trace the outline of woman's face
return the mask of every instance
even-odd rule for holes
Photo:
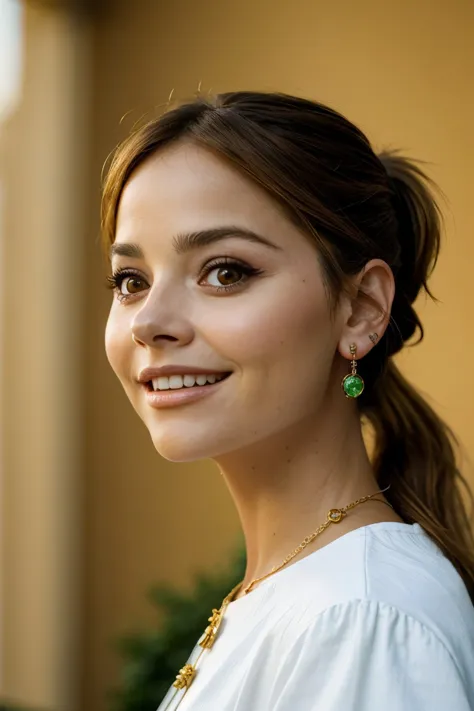
[[[197,145],[182,142],[149,158],[134,172],[124,189],[118,212],[112,271],[125,270],[118,278],[120,291],[115,292],[106,330],[106,348],[108,359],[132,404],[149,431],[157,452],[170,461],[192,461],[231,453],[269,438],[280,437],[284,430],[308,418],[317,419],[328,391],[328,384],[339,339],[337,318],[331,317],[315,246],[286,218],[277,204],[259,187],[216,156]],[[152,394],[150,385],[137,382],[142,369],[169,365],[188,366],[214,373],[231,372],[230,376],[213,386],[199,398],[163,407]],[[244,238],[245,232],[259,236],[270,245]]]

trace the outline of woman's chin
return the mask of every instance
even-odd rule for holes
[[[212,457],[213,453],[210,448],[205,442],[194,442],[187,440],[185,436],[180,436],[176,438],[164,437],[162,433],[154,435],[154,433],[150,432],[151,439],[158,454],[165,459],[171,462],[182,463],[191,462]]]

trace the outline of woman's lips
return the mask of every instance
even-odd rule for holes
[[[232,373],[228,373],[225,377],[213,384],[208,384],[201,386],[184,387],[179,389],[173,389],[158,391],[151,390],[148,383],[143,385],[147,402],[151,407],[159,409],[181,405],[196,401],[214,393],[229,377]]]

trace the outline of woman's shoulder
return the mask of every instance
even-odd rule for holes
[[[436,610],[442,602],[450,602],[450,606],[458,607],[461,612],[472,611],[473,607],[463,581],[453,565],[420,525],[386,521],[367,525],[354,530],[335,540],[306,558],[294,566],[295,577],[300,577],[305,584],[316,583],[321,594],[317,596],[323,606],[333,603],[335,598],[357,598],[384,602],[412,609],[426,610],[432,602]]]
[[[435,632],[446,642],[462,633],[470,633],[474,652],[474,607],[462,578],[453,565],[419,524],[377,524],[366,527],[363,542],[365,562],[365,592],[364,599],[393,607],[401,614],[411,617]]]
[[[376,617],[378,626],[400,624],[407,632],[409,623],[432,633],[454,654],[458,645],[468,642],[474,657],[474,608],[462,579],[454,567],[419,524],[408,524],[393,522],[384,522],[364,526],[345,535],[322,548],[288,569],[287,577],[275,582],[274,595],[285,606],[285,597],[293,611],[298,604],[301,631],[306,624],[333,625],[347,613],[355,619]]]

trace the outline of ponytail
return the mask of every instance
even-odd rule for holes
[[[421,525],[458,570],[474,603],[474,533],[472,525],[473,496],[456,462],[457,440],[449,426],[443,421],[398,370],[391,356],[418,330],[420,343],[423,337],[423,328],[412,305],[422,287],[432,297],[426,282],[437,260],[440,242],[440,214],[436,203],[427,187],[429,180],[419,168],[404,158],[385,153],[380,156],[389,176],[394,209],[398,220],[398,231],[401,250],[399,270],[395,270],[397,293],[393,306],[391,324],[386,334],[384,363],[372,385],[368,399],[361,404],[362,412],[372,425],[375,434],[374,469],[379,483],[391,483],[387,498],[404,521]],[[461,485],[470,501],[470,514],[466,509],[462,494]]]

